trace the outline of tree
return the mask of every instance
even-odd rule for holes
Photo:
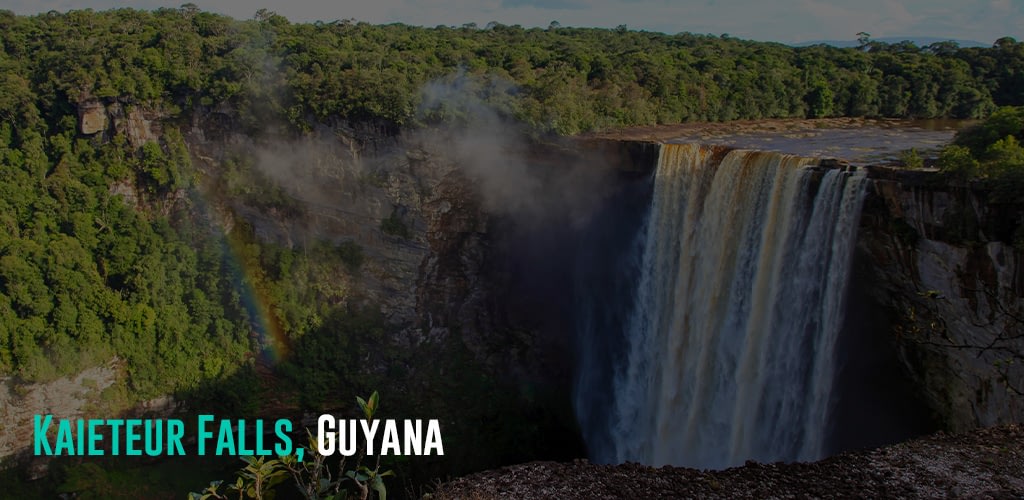
[[[864,32],[857,32],[858,49],[864,51],[868,50],[872,44],[871,35],[870,33]]]
[[[943,149],[938,160],[940,171],[954,179],[963,182],[974,178],[978,175],[979,163],[971,154],[969,149],[965,147],[957,145],[950,145]]]
[[[808,115],[812,118],[821,118],[831,116],[833,111],[833,92],[830,86],[824,79],[819,77],[811,85],[810,90],[805,98],[809,111]]]

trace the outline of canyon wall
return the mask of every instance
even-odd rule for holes
[[[937,427],[955,431],[1024,420],[1024,259],[1021,248],[1024,207],[994,202],[988,191],[977,186],[959,186],[943,181],[937,173],[906,171],[873,167],[857,243],[860,292],[877,307],[870,327],[884,329]]]
[[[369,310],[383,317],[379,341],[351,370],[358,373],[359,387],[337,387],[321,409],[275,405],[273,417],[302,415],[302,411],[347,410],[353,395],[379,389],[387,414],[404,418],[441,418],[448,455],[417,472],[419,480],[537,457],[546,449],[548,458],[578,456],[570,409],[555,400],[566,377],[559,335],[549,297],[558,296],[567,284],[547,286],[541,293],[519,272],[543,261],[562,268],[570,258],[566,247],[545,255],[518,252],[543,235],[558,231],[561,219],[501,211],[475,174],[451,154],[465,143],[465,131],[443,130],[403,134],[388,124],[333,123],[299,136],[272,125],[261,131],[246,130],[230,107],[201,109],[185,119],[111,99],[85,99],[78,108],[81,138],[102,143],[124,135],[136,149],[149,141],[163,141],[162,130],[179,129],[195,170],[195,193],[179,191],[156,197],[127,180],[110,188],[138,210],[166,215],[172,205],[212,232],[224,234],[230,246],[257,244],[297,251],[318,246],[359,248],[359,269],[325,275],[307,286],[325,290],[335,311]],[[115,417],[124,412],[166,416],[188,410],[187,405],[170,403],[157,409],[113,407],[100,401],[102,390],[125,378],[128,367],[115,361],[97,369],[102,379],[87,373],[49,384],[31,384],[0,377],[1,468],[22,461],[31,450],[31,415],[51,412],[62,418]],[[549,164],[596,160],[557,143],[539,147],[514,135],[516,140],[495,142],[481,161],[501,167],[520,168],[531,183]],[[46,463],[34,466],[30,478],[46,474]],[[271,368],[260,372],[272,378],[280,376]]]

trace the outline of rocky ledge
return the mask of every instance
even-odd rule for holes
[[[656,468],[630,463],[619,465],[597,465],[581,460],[570,463],[538,462],[512,466],[463,477],[441,485],[430,497],[434,499],[551,498],[565,499],[634,498],[953,498],[1024,498],[1024,425],[1007,425],[955,435],[941,433],[884,448],[844,453],[815,463],[763,464],[748,462],[745,466],[719,471],[705,471],[667,466]]]

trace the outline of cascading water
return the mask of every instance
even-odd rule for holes
[[[812,160],[782,154],[733,150],[723,156],[714,149],[695,145],[669,144],[662,146],[647,220],[638,237],[635,287],[618,327],[625,332],[619,343],[588,344],[581,355],[581,370],[596,370],[601,360],[612,376],[599,377],[583,374],[577,378],[577,411],[594,460],[720,468],[741,464],[748,459],[763,461],[818,459],[825,453],[830,401],[836,368],[835,348],[843,320],[844,298],[863,192],[864,174],[810,168]],[[598,353],[599,345],[622,350],[619,354]],[[605,412],[601,418],[592,417],[596,409]]]

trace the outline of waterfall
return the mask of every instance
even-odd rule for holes
[[[843,319],[844,297],[863,192],[864,174],[810,168],[813,160],[775,153],[736,150],[727,152],[695,145],[663,144],[654,181],[651,205],[637,243],[637,278],[622,327],[621,353],[615,358],[603,395],[605,418],[580,420],[595,460],[605,462],[635,461],[655,465],[667,464],[720,469],[748,461],[818,460],[825,452],[833,381],[836,370],[835,347]],[[577,412],[588,391],[602,391],[592,384],[577,383]],[[587,429],[588,422],[601,422],[605,429]]]

